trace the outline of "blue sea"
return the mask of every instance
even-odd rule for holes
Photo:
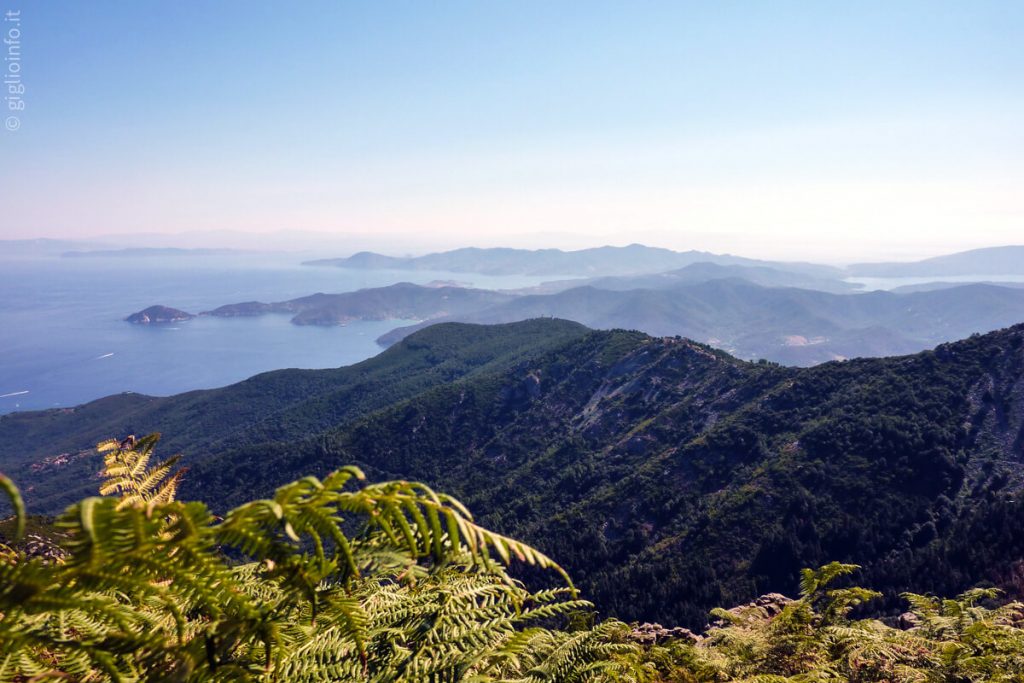
[[[147,326],[124,323],[126,315],[159,303],[196,314],[223,304],[252,300],[281,301],[318,292],[342,292],[406,281],[423,284],[435,280],[452,280],[478,287],[499,289],[530,286],[553,277],[503,277],[431,271],[369,271],[299,265],[302,258],[292,255],[196,255],[129,259],[122,257],[4,259],[0,253],[0,413],[70,406],[127,390],[155,396],[230,384],[264,371],[285,368],[327,368],[352,364],[381,352],[374,340],[386,331],[412,321],[355,322],[343,327],[292,326],[287,315],[272,315],[254,318],[198,318],[179,324]]]

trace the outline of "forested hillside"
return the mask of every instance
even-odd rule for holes
[[[199,434],[217,424],[204,443],[185,450],[189,471],[182,492],[224,509],[306,473],[324,474],[344,463],[356,463],[373,479],[415,478],[461,496],[491,528],[523,538],[558,558],[605,614],[701,626],[711,606],[737,604],[767,591],[794,592],[798,569],[834,560],[863,564],[862,581],[884,592],[883,609],[897,609],[900,591],[953,593],[981,582],[992,582],[1019,596],[1024,545],[1024,506],[1020,494],[1024,455],[1024,325],[954,343],[914,356],[832,363],[806,369],[747,363],[687,340],[620,331],[588,333],[555,321],[533,321],[532,335],[489,334],[486,327],[430,328],[368,364],[325,374],[297,374],[308,384],[289,392],[290,373],[272,373],[230,389],[163,400],[116,398],[109,403],[144,402],[118,423],[118,407],[95,403],[69,414],[22,414],[0,420],[3,469],[19,466],[41,495],[28,492],[29,507],[50,511],[65,499],[58,493],[88,470],[88,459],[36,468],[46,432],[87,449],[95,430]],[[435,375],[447,356],[430,352],[440,335],[449,340],[446,352],[462,359],[443,381]],[[455,330],[474,333],[478,364],[450,334]],[[246,387],[268,397],[262,409],[242,391]],[[376,372],[379,381],[356,384],[360,372]],[[282,392],[281,404],[271,407],[273,393]],[[503,353],[484,350],[497,342]]]
[[[93,445],[111,434],[164,432],[164,449],[214,456],[228,449],[278,440],[298,442],[362,415],[416,395],[431,387],[510,367],[522,359],[580,337],[590,331],[573,322],[545,320],[493,326],[442,324],[366,361],[351,366],[329,370],[282,370],[265,373],[226,388],[188,392],[167,398],[127,393],[108,397],[74,408],[0,415],[0,469],[23,485],[30,510],[56,512],[95,489]]]

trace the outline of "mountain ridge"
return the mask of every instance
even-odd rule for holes
[[[834,267],[802,262],[782,263],[693,250],[682,252],[634,243],[623,247],[606,246],[570,251],[555,249],[478,248],[470,247],[412,257],[394,257],[372,252],[360,252],[348,257],[305,261],[305,265],[369,269],[431,270],[488,274],[583,275],[617,275],[640,274],[676,269],[701,261],[730,265],[772,266],[784,270],[822,277],[839,277],[842,271]]]
[[[452,319],[487,324],[541,316],[569,318],[596,329],[637,328],[655,336],[680,335],[711,344],[747,359],[761,358],[796,365],[809,365],[848,357],[897,355],[921,351],[935,344],[999,328],[1024,320],[1024,290],[971,284],[931,291],[896,294],[880,291],[850,294],[838,294],[787,287],[766,288],[733,277],[654,290],[602,290],[590,285],[550,294],[528,295]],[[390,331],[377,340],[384,346],[428,325],[430,321]]]
[[[292,314],[292,323],[300,325],[339,325],[354,320],[389,320],[430,319],[455,315],[508,301],[512,295],[496,291],[452,286],[420,286],[405,281],[388,286],[362,289],[351,292],[332,294],[319,293],[282,302],[266,303],[254,301],[225,305],[200,314],[217,317],[242,317],[276,313]]]
[[[910,262],[889,262],[852,264],[846,270],[849,275],[867,277],[907,277],[942,276],[1024,275],[1024,245],[1007,245],[976,249]]]
[[[902,293],[875,291],[842,294],[793,286],[764,286],[740,277],[715,277],[724,273],[745,272],[750,268],[694,264],[680,280],[678,272],[634,278],[605,278],[580,286],[540,293],[485,290],[447,285],[423,286],[406,282],[337,294],[319,293],[273,304],[254,301],[224,305],[199,315],[230,317],[288,314],[296,325],[343,325],[355,320],[383,320],[406,321],[376,340],[384,348],[412,332],[438,322],[506,323],[540,317],[567,318],[596,329],[631,328],[657,336],[680,335],[713,345],[745,359],[763,359],[803,366],[850,357],[898,355],[923,350],[940,343],[1024,321],[1024,289],[986,284],[969,284]],[[655,289],[633,289],[630,283],[661,284]],[[611,282],[615,288],[605,289],[601,284]]]
[[[437,326],[413,335],[368,369],[274,375],[238,389],[266,398],[290,390],[300,411],[272,411],[263,426],[248,394],[234,394],[235,405],[222,405],[230,394],[194,394],[159,424],[143,416],[89,427],[184,430],[179,443],[194,442],[185,459],[192,468],[183,491],[223,506],[301,474],[322,473],[344,463],[357,463],[374,479],[413,478],[458,494],[488,525],[557,552],[578,583],[611,615],[685,624],[702,624],[707,607],[738,602],[770,590],[791,591],[796,569],[834,559],[864,564],[863,576],[895,606],[899,590],[951,593],[984,580],[1020,596],[1024,591],[1016,566],[1024,551],[1024,369],[1024,324],[949,344],[919,354],[794,368],[738,360],[700,343],[621,330],[588,332],[559,321],[538,320],[500,355],[490,348],[521,327]],[[73,420],[84,449],[88,410],[80,414],[45,413],[0,420],[3,467],[19,457],[24,472],[38,462],[10,438],[16,425],[27,445]],[[206,428],[194,420],[223,425],[228,434],[194,443]],[[431,374],[456,354],[463,360],[454,373]],[[481,350],[468,354],[461,336],[477,333]],[[311,404],[302,403],[310,381],[324,383]],[[403,375],[423,378],[404,388],[387,385]],[[498,361],[489,367],[474,364],[473,353]],[[343,412],[358,395],[366,408]],[[58,468],[38,473],[37,479],[61,476]],[[248,409],[230,431],[231,413]],[[517,501],[497,509],[496,500]]]

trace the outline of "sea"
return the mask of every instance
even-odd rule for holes
[[[494,276],[438,271],[357,270],[301,265],[302,258],[286,254],[210,254],[128,258],[123,256],[5,258],[0,253],[0,413],[68,407],[116,393],[131,392],[160,396],[227,385],[265,371],[286,368],[332,368],[356,363],[382,351],[374,339],[395,327],[416,322],[403,320],[354,322],[341,327],[292,326],[287,315],[235,318],[200,317],[180,323],[161,325],[134,325],[123,321],[128,315],[158,303],[194,313],[241,301],[282,301],[319,292],[337,293],[404,282],[452,281],[481,288],[508,289],[531,286],[554,277]]]

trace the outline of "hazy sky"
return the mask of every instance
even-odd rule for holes
[[[702,248],[758,256],[838,260],[921,256],[982,245],[1024,242],[1024,1],[750,2],[303,2],[48,2],[8,3],[20,13],[20,75],[25,105],[16,131],[0,130],[3,237],[85,237],[111,233],[229,230],[264,232],[285,229],[359,233],[435,245],[579,246],[637,241],[677,248]]]

